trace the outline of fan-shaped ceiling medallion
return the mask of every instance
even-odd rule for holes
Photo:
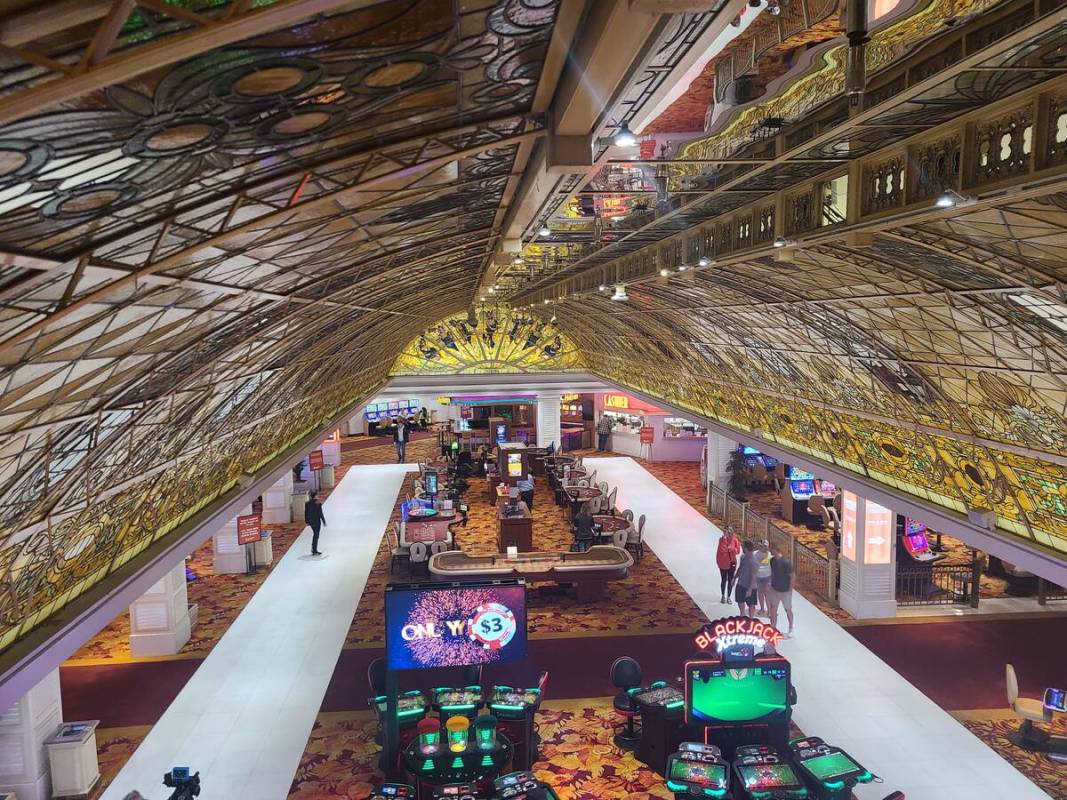
[[[433,325],[408,345],[393,365],[390,375],[561,372],[585,369],[585,364],[574,344],[549,321],[502,306],[482,306],[471,315],[464,313],[449,317]]]

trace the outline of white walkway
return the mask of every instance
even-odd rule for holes
[[[886,784],[861,787],[856,794],[864,800],[880,800],[893,789],[903,790],[909,800],[972,800],[976,798],[1049,799],[1044,793],[829,618],[797,594],[793,600],[798,634],[779,649],[792,663],[792,677],[799,697],[793,718],[805,733],[816,735],[847,750],[871,770],[886,779]],[[738,609],[719,604],[719,580],[714,551],[721,531],[631,458],[595,459],[598,479],[619,486],[617,506],[648,515],[644,539],[710,618],[735,614]]]
[[[235,798],[281,800],[287,796],[368,575],[406,471],[417,468],[413,465],[353,466],[327,500],[323,509],[328,523],[319,542],[323,558],[310,558],[310,531],[305,529],[103,795],[103,800],[119,800],[135,788],[151,799],[169,795],[161,785],[162,776],[175,764],[201,771],[202,800],[231,800]]]

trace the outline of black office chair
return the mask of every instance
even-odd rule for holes
[[[477,665],[469,665],[464,668],[464,686],[482,686],[482,676],[483,666],[479,664]]]
[[[614,735],[613,739],[616,746],[623,750],[634,750],[640,739],[640,729],[635,728],[635,719],[640,713],[639,707],[632,697],[630,690],[639,687],[642,677],[642,671],[638,662],[629,656],[621,656],[614,661],[610,670],[610,678],[613,686],[620,690],[613,699],[613,707],[617,713],[625,718],[625,728]]]
[[[386,695],[387,671],[386,660],[380,657],[373,660],[369,665],[367,671],[367,678],[370,694],[369,703],[378,718],[378,724],[374,739],[377,744],[381,745],[384,741],[383,722],[377,706],[376,698]]]
[[[373,704],[373,698],[386,694],[387,673],[386,660],[382,656],[373,660],[369,665],[367,671],[367,678]]]

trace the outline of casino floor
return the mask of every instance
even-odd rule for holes
[[[99,736],[104,778],[93,797],[122,798],[128,786],[156,786],[158,753],[176,752],[212,778],[207,797],[365,798],[380,779],[375,715],[368,705],[367,666],[383,653],[383,594],[391,575],[387,532],[413,482],[412,468],[394,464],[390,445],[344,449],[339,484],[327,495],[323,561],[308,559],[307,531],[288,530],[275,544],[288,549],[265,576],[210,576],[210,549],[190,564],[206,575],[197,586],[202,618],[196,637],[177,659],[130,659],[124,636],[129,624],[122,617],[90,642],[62,670],[64,704],[80,717],[103,720]],[[581,605],[565,591],[532,592],[529,603],[529,654],[527,662],[486,668],[485,682],[532,687],[543,669],[550,673],[536,720],[542,742],[533,773],[554,787],[561,798],[673,797],[660,776],[611,743],[619,721],[612,708],[608,668],[616,656],[631,655],[642,665],[645,681],[677,679],[693,647],[693,633],[706,621],[734,613],[720,604],[713,556],[719,528],[702,511],[697,464],[657,463],[588,453],[585,459],[619,491],[618,505],[648,514],[645,554],[626,580],[608,584],[604,599]],[[1038,773],[1019,751],[979,725],[972,733],[812,604],[797,596],[797,636],[779,646],[791,663],[798,696],[793,722],[800,731],[834,741],[887,781],[879,787],[858,786],[858,798],[881,798],[892,788],[906,788],[908,799],[998,796],[1021,798],[1062,796],[1058,775]],[[570,528],[539,477],[534,508],[535,536],[545,550],[570,543]],[[469,523],[462,532],[464,548],[476,553],[495,551],[495,507],[472,491]],[[226,770],[230,754],[256,752],[251,771]],[[411,445],[413,459],[429,455],[432,439]],[[433,685],[461,685],[461,676],[446,673]],[[932,675],[924,692],[953,681],[948,677]],[[415,681],[400,689],[428,688]]]

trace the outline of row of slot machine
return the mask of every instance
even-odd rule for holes
[[[559,797],[549,785],[539,780],[529,771],[516,771],[504,775],[496,779],[493,784],[493,792],[491,800],[559,800]],[[437,787],[432,791],[431,800],[478,800],[484,797],[474,784],[462,783],[455,783]],[[416,787],[408,784],[392,783],[378,785],[368,800],[415,800],[418,796]]]
[[[719,748],[712,744],[685,741],[669,759],[666,774],[668,789],[674,793],[676,800],[694,800],[708,797],[733,800],[849,800],[856,785],[881,781],[842,749],[828,744],[818,737],[805,737],[791,741],[785,751],[768,744],[743,745],[736,748],[732,763],[725,760]],[[896,793],[896,799],[903,800],[903,795]]]

